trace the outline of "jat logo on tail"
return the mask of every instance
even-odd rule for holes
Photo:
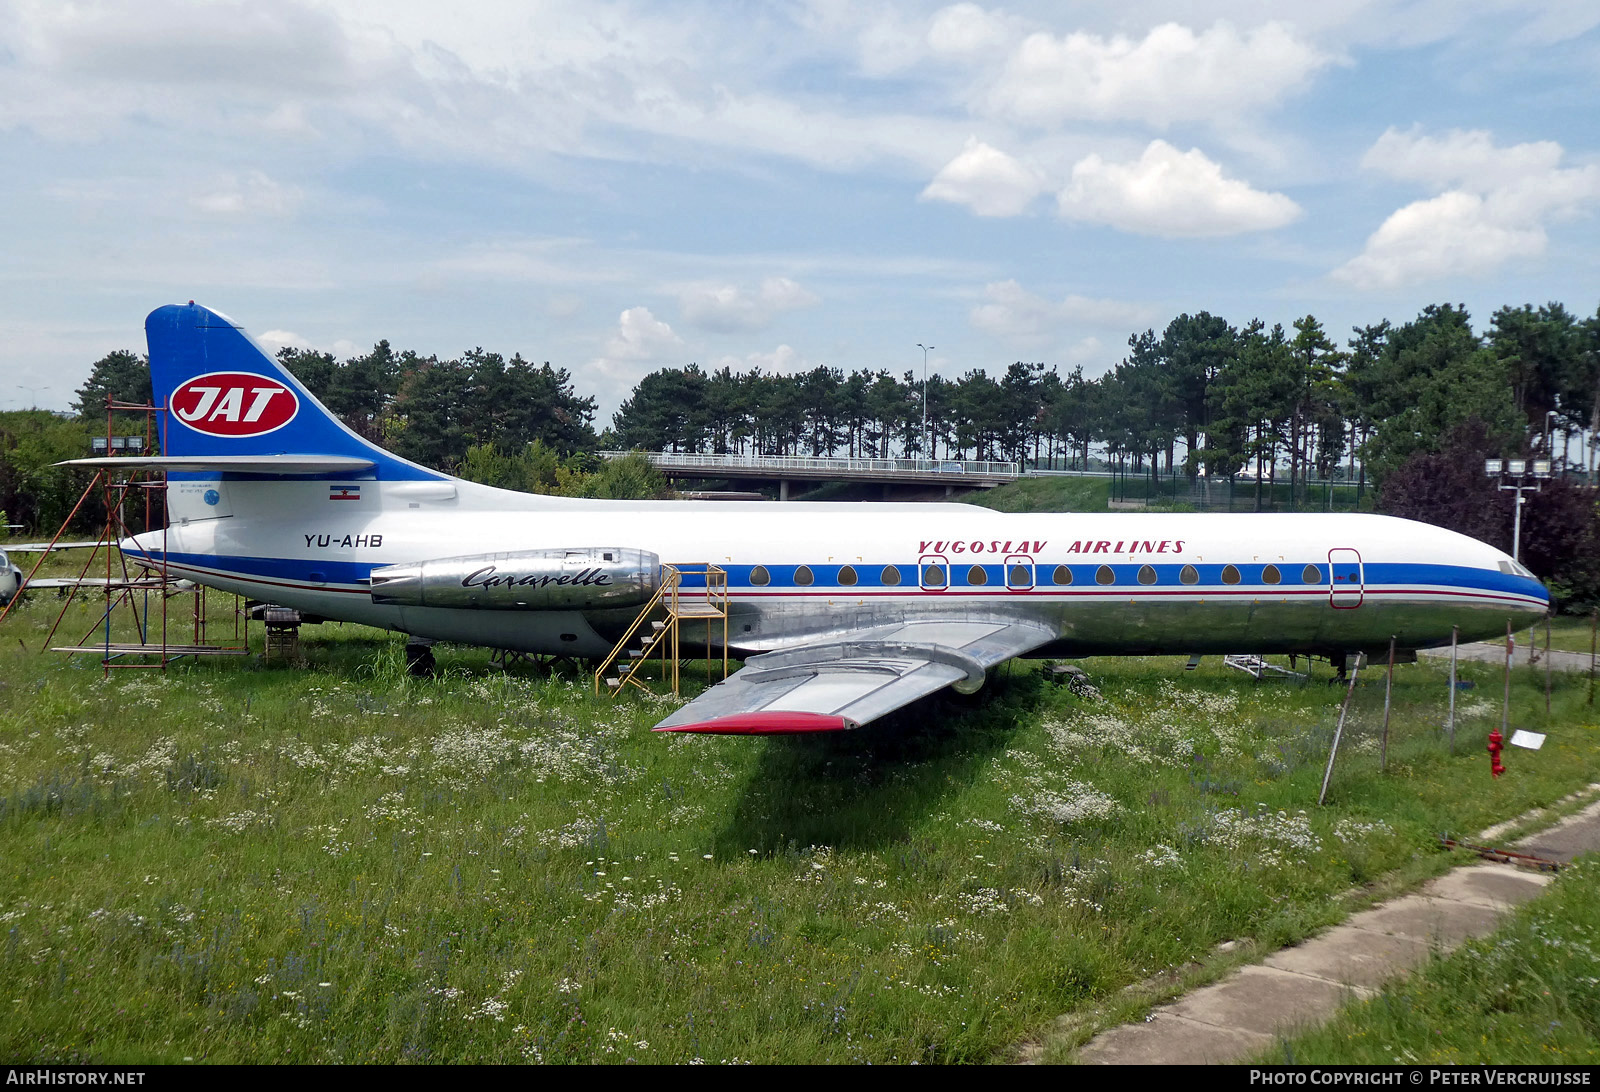
[[[235,438],[260,436],[275,431],[292,421],[298,413],[299,401],[294,391],[277,380],[249,373],[219,372],[193,378],[180,385],[171,395],[170,408],[177,419],[197,431],[210,435]]]

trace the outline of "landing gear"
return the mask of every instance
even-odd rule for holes
[[[1347,682],[1348,655],[1345,651],[1329,653],[1329,661],[1335,672],[1334,678],[1330,680],[1330,685],[1337,685]]]
[[[405,657],[407,674],[414,677],[432,677],[435,671],[436,664],[432,649],[433,641],[414,637],[409,639],[405,647]]]
[[[538,677],[552,677],[558,675],[574,678],[590,677],[593,673],[592,663],[564,654],[539,654],[503,649],[491,650],[489,662],[491,668],[508,672],[515,666],[527,667]]]

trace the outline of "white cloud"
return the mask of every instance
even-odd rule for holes
[[[1006,217],[1022,214],[1044,188],[1044,183],[1037,172],[1011,156],[974,138],[969,138],[963,151],[942,168],[920,195],[923,200],[937,200],[966,205],[979,216]]]
[[[1111,364],[1106,358],[1104,349],[1098,337],[1088,336],[1069,346],[1065,349],[1064,363],[1071,365]]]
[[[255,340],[273,356],[282,348],[310,349],[314,347],[308,339],[292,331],[274,329],[265,331],[255,336]]]
[[[298,187],[277,182],[258,169],[239,175],[227,175],[217,180],[212,188],[192,198],[191,204],[201,212],[226,216],[261,216],[280,217],[290,215],[302,204],[304,194]]]
[[[1020,348],[1042,350],[1055,347],[1067,332],[1085,327],[1114,328],[1121,331],[1150,324],[1154,316],[1153,308],[1129,302],[1070,295],[1059,301],[1052,301],[1026,290],[1014,279],[987,284],[984,289],[985,302],[972,309],[968,317],[974,326]],[[1093,337],[1084,339],[1098,349],[1098,342]]]
[[[1247,182],[1224,177],[1221,168],[1196,148],[1184,153],[1163,140],[1152,141],[1136,162],[1110,164],[1097,155],[1086,156],[1073,167],[1071,183],[1059,193],[1059,211],[1063,217],[1106,224],[1132,233],[1169,237],[1211,237],[1278,228],[1299,218],[1302,209],[1286,195],[1253,189]]]
[[[593,252],[587,240],[564,237],[530,238],[511,236],[478,243],[434,261],[429,272],[447,278],[463,277],[498,282],[527,282],[569,288],[575,284],[612,283],[628,279],[627,271],[616,264],[615,258],[602,258]]]
[[[1600,199],[1600,166],[1561,167],[1564,151],[1557,142],[1535,142],[1499,147],[1487,131],[1452,131],[1438,138],[1425,135],[1417,128],[1404,132],[1390,128],[1373,144],[1361,161],[1364,167],[1404,181],[1413,181],[1442,192],[1398,209],[1368,238],[1362,253],[1333,271],[1333,278],[1363,289],[1388,288],[1455,275],[1480,276],[1513,259],[1538,257],[1548,246],[1546,222],[1579,214]]]
[[[83,141],[154,117],[173,134],[192,140],[232,139],[246,131],[334,146],[343,158],[370,148],[524,169],[547,167],[549,155],[704,164],[708,149],[735,159],[763,151],[835,170],[886,161],[931,170],[930,150],[959,140],[963,125],[925,110],[902,114],[831,95],[776,90],[774,57],[829,55],[841,47],[832,41],[807,41],[784,12],[747,22],[560,0],[508,10],[494,5],[453,10],[443,19],[436,4],[394,4],[380,11],[351,1],[255,3],[154,0],[135,6],[91,1],[71,5],[21,0],[0,27],[0,130],[23,126],[57,139]],[[926,54],[926,19],[874,22],[886,73],[900,63],[889,56],[904,41],[914,57]]]
[[[302,4],[223,3],[133,6],[91,2],[78,4],[25,3],[20,14],[24,34],[36,57],[79,78],[131,80],[169,84],[227,84],[280,90],[295,87],[321,91],[350,86],[358,63],[350,36],[334,14]]]
[[[582,309],[584,302],[583,297],[573,293],[556,293],[548,298],[545,303],[544,310],[547,315],[554,319],[563,320],[574,317]]]
[[[600,356],[589,361],[580,371],[580,380],[586,380],[589,389],[596,389],[603,404],[635,385],[643,376],[655,368],[686,363],[683,358],[684,342],[668,324],[655,318],[647,307],[637,306],[620,313],[617,330],[607,339]]]
[[[1017,36],[1019,23],[1003,13],[989,11],[971,3],[959,3],[937,11],[929,24],[927,43],[935,54],[968,58],[1006,48]]]
[[[275,329],[251,336],[274,357],[280,349],[287,348],[330,353],[337,360],[345,360],[364,355],[368,350],[359,346],[349,338],[336,338],[330,343],[318,343],[293,331]]]
[[[791,374],[795,372],[809,370],[812,365],[788,344],[781,344],[771,352],[752,352],[741,358],[731,355],[719,357],[713,366],[717,370],[726,367],[738,373],[758,369],[767,374]]]
[[[607,342],[605,353],[608,358],[619,360],[638,361],[656,360],[673,351],[682,348],[683,342],[668,324],[655,318],[647,307],[640,306],[625,310],[620,314],[618,332]]]
[[[685,318],[696,326],[724,332],[756,330],[766,327],[780,313],[813,306],[820,302],[817,296],[786,276],[764,279],[757,290],[749,291],[735,284],[702,282],[682,286],[677,290]]]
[[[1270,105],[1306,84],[1312,75],[1336,60],[1279,23],[1268,22],[1243,35],[1225,21],[1199,33],[1173,22],[1156,26],[1142,39],[1077,32],[1058,37],[1046,32],[1033,33],[1019,44],[986,98],[989,109],[1031,123],[1050,126],[1068,120],[1134,120],[1158,126],[1189,120],[1204,121]]]
[[[855,30],[858,66],[864,75],[878,78],[896,75],[920,61],[924,53],[924,45],[917,20],[889,5],[862,5],[853,17],[865,20]]]

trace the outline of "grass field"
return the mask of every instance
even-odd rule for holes
[[[1025,477],[990,490],[977,491],[959,499],[1005,512],[1057,511],[1106,512],[1112,499],[1148,503],[1151,510],[1173,509],[1189,510],[1194,498],[1191,484],[1185,479],[1164,479],[1154,485],[1146,478],[1130,475],[1126,480],[1103,477]],[[1355,511],[1357,491],[1354,486],[1316,487],[1308,498],[1301,486],[1298,507],[1290,507],[1288,485],[1262,486],[1263,511]],[[1247,512],[1255,509],[1255,483],[1240,481],[1231,492],[1224,481],[1211,487],[1212,509],[1227,512],[1231,497],[1232,511]],[[1368,489],[1362,503],[1370,508],[1373,493]],[[824,499],[819,492],[814,499]]]
[[[1025,477],[989,490],[980,490],[961,497],[966,502],[1004,512],[1103,512],[1107,510],[1110,482],[1109,478],[1067,477]]]
[[[1542,752],[1511,752],[1507,777],[1490,781],[1482,736],[1499,718],[1495,669],[1469,664],[1456,756],[1443,743],[1444,672],[1427,664],[1398,669],[1387,773],[1377,769],[1382,677],[1359,688],[1328,808],[1314,805],[1340,693],[1323,684],[1260,684],[1210,663],[1187,674],[1178,659],[1084,661],[1098,694],[1048,685],[1035,664],[1011,664],[975,699],[934,699],[860,732],[832,739],[662,737],[647,732],[669,703],[594,698],[585,680],[500,673],[482,650],[440,650],[441,679],[407,679],[395,637],[335,624],[304,631],[302,668],[235,657],[103,677],[97,661],[35,652],[57,602],[42,596],[0,627],[0,1005],[0,1054],[33,1061],[974,1062],[1002,1060],[1064,1013],[1092,1013],[1130,984],[1207,957],[1223,939],[1291,942],[1344,914],[1339,895],[1399,869],[1418,875],[1446,867],[1438,834],[1466,834],[1564,795],[1600,775],[1600,735],[1580,684],[1558,680],[1553,717],[1544,717],[1541,684],[1517,683],[1515,723],[1551,733]]]
[[[1596,1064],[1600,1056],[1600,865],[1591,858],[1563,871],[1550,888],[1494,934],[1465,944],[1447,957],[1435,959],[1410,979],[1391,985],[1372,1000],[1351,1004],[1324,1027],[1284,1042],[1260,1060],[1269,1063],[1369,1064],[1454,1062],[1488,1064]]]
[[[1550,648],[1588,655],[1591,651],[1593,637],[1592,622],[1590,616],[1559,616],[1551,620]],[[1547,641],[1544,626],[1540,623],[1533,635],[1536,647],[1542,649]],[[1528,631],[1524,630],[1518,634],[1518,640],[1525,640]]]

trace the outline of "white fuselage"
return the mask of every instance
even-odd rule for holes
[[[1503,635],[1509,622],[1542,614],[1549,604],[1543,587],[1502,552],[1465,536],[1418,523],[1373,515],[1005,514],[965,504],[650,502],[576,500],[515,493],[469,483],[238,479],[217,474],[173,481],[169,495],[171,526],[124,545],[153,559],[164,548],[171,571],[205,584],[323,616],[393,629],[424,637],[544,653],[603,656],[635,611],[441,609],[374,603],[366,579],[373,568],[461,556],[544,549],[613,546],[648,551],[670,564],[712,563],[729,571],[731,645],[751,654],[920,616],[1034,621],[1059,634],[1049,653],[1335,652],[1448,644],[1455,626],[1463,640]]]

